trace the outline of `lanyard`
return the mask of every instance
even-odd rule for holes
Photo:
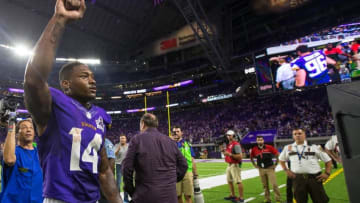
[[[301,164],[301,160],[303,156],[305,149],[306,148],[304,144],[304,146],[303,149],[300,155],[299,152],[299,151],[297,146],[296,146],[298,158],[299,158],[299,161]]]
[[[261,160],[263,158],[264,146],[265,148],[264,144],[261,149],[258,145],[258,149],[259,149],[261,153],[260,154]]]

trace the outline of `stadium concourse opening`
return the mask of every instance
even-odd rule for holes
[[[123,1],[77,0],[35,1],[17,0],[1,2],[0,11],[0,148],[2,164],[0,202],[62,202],[75,203],[79,202],[190,203],[260,202],[337,203],[358,202],[359,196],[356,191],[360,184],[351,179],[359,167],[357,149],[357,137],[353,135],[357,130],[360,66],[360,1],[322,0],[241,0],[153,0]],[[43,183],[41,188],[32,186],[32,182]]]

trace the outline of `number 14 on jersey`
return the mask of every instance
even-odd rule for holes
[[[87,162],[92,164],[92,172],[95,174],[99,173],[98,172],[98,152],[100,149],[102,142],[102,138],[100,134],[96,133],[94,137],[89,143],[83,153],[81,156],[81,147],[82,133],[83,129],[81,128],[77,128],[73,127],[68,134],[72,135],[72,145],[71,152],[70,167],[70,171],[83,171],[80,167],[80,156],[82,162]]]

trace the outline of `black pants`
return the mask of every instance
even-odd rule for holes
[[[328,203],[329,199],[325,192],[322,182],[320,182],[316,180],[316,176],[320,175],[320,173],[315,175],[305,174],[296,174],[296,178],[293,181],[294,195],[297,202],[298,203],[307,203],[308,199],[308,195],[309,193],[311,198],[313,202],[314,203]]]
[[[293,201],[293,189],[292,191],[293,183],[293,179],[292,179],[288,177],[287,176],[286,191],[287,203],[292,203]]]
[[[335,169],[337,169],[337,163],[335,159],[332,159],[332,163]]]
[[[293,179],[292,179],[288,177],[287,176],[286,191],[287,199],[287,203],[292,203],[293,201],[293,188],[292,190],[293,184]],[[288,168],[291,169],[291,164],[289,160],[287,163],[288,164]]]

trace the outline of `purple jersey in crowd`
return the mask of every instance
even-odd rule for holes
[[[327,64],[326,59],[326,55],[321,51],[315,51],[307,55],[300,57],[294,62],[291,64],[294,68],[294,64],[295,65],[301,69],[304,69],[306,72],[306,81],[305,86],[312,85],[316,85],[330,82],[330,78],[328,74]]]
[[[111,117],[101,108],[93,105],[89,111],[80,104],[80,103],[56,89],[50,88],[52,99],[52,109],[51,116],[48,122],[46,132],[40,137],[39,148],[39,154],[44,177],[43,190],[44,197],[60,200],[71,203],[95,203],[100,197],[99,177],[98,177],[100,166],[100,153],[105,139],[104,136],[106,132],[106,125],[111,124]]]

